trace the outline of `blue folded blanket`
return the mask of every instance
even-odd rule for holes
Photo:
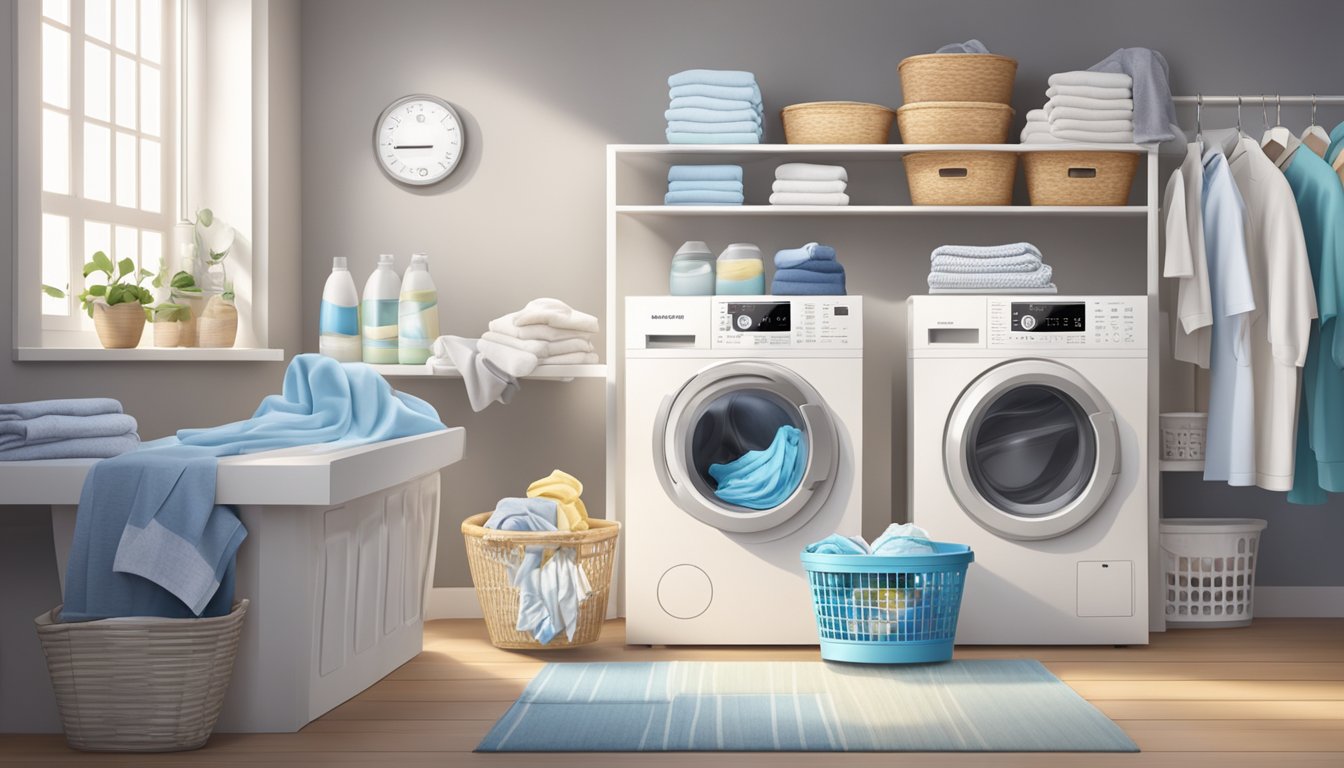
[[[12,448],[0,450],[0,461],[24,461],[58,459],[106,459],[136,450],[140,443],[138,435],[134,432],[123,435],[104,437],[73,438],[43,443],[20,445]]]
[[[796,249],[784,249],[777,252],[774,259],[775,266],[779,268],[787,268],[796,267],[810,261],[818,260],[831,261],[836,260],[836,252],[833,247],[813,242]]]
[[[776,269],[775,275],[784,279],[793,280],[801,282],[828,282],[837,281],[844,282],[845,268],[837,261],[816,261],[805,263],[796,267]]]
[[[683,96],[670,99],[669,104],[669,110],[692,109],[698,109],[720,111],[745,111],[760,116],[763,112],[762,105],[758,102],[740,99],[726,99],[707,96]]]
[[[689,181],[734,181],[741,182],[743,178],[743,172],[741,166],[733,165],[674,165],[669,168],[668,177],[668,182]]]
[[[756,86],[756,80],[753,73],[745,71],[701,69],[692,69],[676,73],[668,77],[667,82],[670,87],[701,84],[723,86]]]
[[[37,401],[18,403],[0,404],[0,422],[12,420],[26,420],[44,416],[91,416],[107,414],[119,414],[124,412],[119,401],[109,398],[74,398]]]
[[[760,144],[762,137],[755,133],[698,133],[676,132],[670,130],[665,133],[669,144]]]
[[[779,506],[793,494],[800,484],[807,462],[807,450],[800,430],[790,425],[783,425],[778,430],[770,446],[766,450],[751,451],[734,461],[726,464],[712,464],[708,471],[717,484],[715,495],[728,503],[752,509],[769,509]]]
[[[711,190],[695,190],[691,191],[669,191],[665,196],[665,205],[699,205],[706,204],[739,205],[744,202],[744,195],[740,192],[717,191]]]
[[[817,283],[792,281],[776,278],[772,280],[770,294],[780,296],[808,296],[812,295],[821,296],[835,296],[846,295],[844,282],[834,283]]]
[[[678,181],[668,182],[668,192],[710,191],[721,192],[732,192],[740,194],[744,191],[743,183],[739,181],[710,181],[701,180],[697,181]]]
[[[734,110],[682,107],[684,108],[671,108],[665,111],[665,117],[669,122],[680,121],[686,121],[702,123],[719,123],[752,122],[759,126],[763,120],[760,111],[751,108],[733,109]]]
[[[705,97],[729,100],[747,101],[754,107],[760,107],[762,103],[761,93],[757,85],[745,86],[723,86],[704,84],[689,84],[671,87],[669,91],[669,99],[673,100],[685,97]]]
[[[322,355],[296,355],[287,369],[281,394],[265,398],[251,419],[214,428],[182,430],[175,436],[145,444],[140,450],[94,464],[83,487],[67,575],[63,620],[85,620],[132,615],[181,617],[226,614],[232,601],[232,570],[235,551],[246,534],[232,508],[214,504],[217,457],[323,443],[355,445],[399,438],[444,428],[433,408],[420,399],[394,391],[374,369],[364,364],[342,364]]]
[[[88,416],[46,415],[28,419],[0,420],[0,451],[18,447],[81,438],[120,437],[135,434],[138,425],[133,417],[118,412]]]
[[[667,130],[671,132],[688,133],[754,133],[760,137],[764,134],[759,122],[748,121],[726,123],[697,122],[687,121],[672,121],[668,123]]]
[[[846,537],[839,534],[831,534],[824,539],[806,546],[805,551],[809,553],[822,554],[869,554],[868,544],[859,536]]]

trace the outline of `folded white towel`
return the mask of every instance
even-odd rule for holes
[[[778,179],[773,182],[772,192],[823,193],[844,193],[848,184],[844,181],[837,180],[831,181],[813,181]]]
[[[1114,100],[1131,101],[1132,107],[1132,91],[1125,88],[1109,88],[1079,85],[1077,86],[1056,86],[1048,88],[1046,92],[1047,98],[1055,98],[1061,96],[1073,96],[1101,100]]]
[[[570,329],[556,328],[546,325],[514,325],[513,318],[517,313],[510,314],[490,321],[488,327],[490,331],[525,340],[560,341],[577,338],[590,339],[593,334]]]
[[[1132,85],[1132,78],[1127,74],[1116,72],[1070,71],[1053,74],[1047,79],[1050,86],[1086,86],[1130,89]]]
[[[994,258],[975,258],[952,256],[935,256],[931,263],[931,271],[957,273],[1032,272],[1040,268],[1042,264],[1040,257],[1032,254]]]
[[[1130,144],[1134,143],[1134,135],[1132,131],[1107,133],[1070,130],[1061,130],[1052,132],[1044,132],[1024,133],[1020,142],[1031,144],[1062,144],[1085,143]]]
[[[1053,122],[1063,119],[1087,121],[1098,121],[1121,120],[1132,122],[1134,115],[1133,110],[1123,109],[1106,110],[1061,106],[1052,108],[1048,103],[1045,110],[1048,122]]]
[[[997,287],[974,288],[970,287],[950,288],[940,288],[930,287],[928,291],[930,295],[1039,295],[1058,294],[1058,288],[1053,282],[1048,285],[1041,287],[1024,287],[1020,286],[1014,287],[1010,291]]]
[[[554,341],[522,339],[512,336],[491,331],[486,331],[481,338],[497,344],[508,346],[534,354],[539,358],[543,358],[561,354],[594,352],[594,348],[590,340],[586,337],[576,337]]]
[[[1093,98],[1079,95],[1067,94],[1054,94],[1048,96],[1048,100],[1043,109],[1047,117],[1054,109],[1066,107],[1090,110],[1124,110],[1133,111],[1133,100],[1127,97],[1122,99],[1114,98]]]
[[[930,254],[931,261],[940,257],[974,258],[981,259],[995,259],[1026,255],[1032,255],[1039,259],[1043,257],[1041,252],[1034,244],[1027,242],[1016,242],[996,245],[980,246],[947,244],[936,247]]]
[[[930,272],[928,276],[928,284],[930,288],[989,288],[1044,287],[1052,283],[1052,268],[1046,264],[1042,264],[1039,269],[1031,272],[990,272],[972,273]]]
[[[1025,125],[1021,135],[1024,137],[1036,134],[1048,134],[1050,130],[1049,124],[1044,122],[1030,122]]]
[[[1044,108],[1029,110],[1026,115],[1026,119],[1027,123],[1043,123],[1048,121],[1048,115]]]
[[[592,352],[571,352],[573,353],[561,354],[538,358],[539,365],[564,365],[595,364],[599,361],[597,354]]]
[[[777,167],[775,175],[776,179],[789,180],[818,181],[848,181],[846,168],[840,166],[800,163],[786,163]]]
[[[525,376],[533,372],[539,363],[538,357],[529,352],[482,339],[477,342],[477,348],[484,359],[500,370],[512,376],[519,377]]]
[[[1061,130],[1069,130],[1089,132],[1133,132],[1133,119],[1105,120],[1093,120],[1059,119],[1050,121],[1050,131],[1055,132]]]
[[[554,298],[539,298],[530,302],[521,310],[510,315],[512,323],[517,326],[546,325],[554,328],[578,331],[589,333],[597,333],[600,326],[596,317],[574,309],[564,302]]]
[[[843,193],[808,193],[786,192],[775,192],[769,197],[770,205],[849,205],[849,196]]]

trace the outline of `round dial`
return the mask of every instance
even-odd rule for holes
[[[425,95],[410,95],[397,100],[385,109],[376,122],[374,137],[374,150],[381,167],[393,180],[412,185],[429,185],[446,178],[456,167],[462,156],[464,148],[464,135],[462,123],[456,111],[444,100]]]
[[[1031,315],[1024,315],[1020,320],[1020,325],[1023,330],[1030,331],[1036,327],[1037,323],[1036,318]]]

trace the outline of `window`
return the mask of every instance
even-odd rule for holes
[[[82,265],[99,249],[116,260],[130,258],[141,267],[155,272],[166,251],[178,213],[172,205],[177,198],[174,128],[178,125],[172,91],[175,0],[41,0],[38,42],[40,46],[41,282],[68,290],[64,299],[44,295],[41,304],[43,330],[85,332],[92,326],[76,300],[83,288]]]

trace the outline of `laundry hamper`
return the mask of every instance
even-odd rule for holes
[[[1161,439],[1161,459],[1168,461],[1203,461],[1207,428],[1207,413],[1196,412],[1161,413],[1159,420]]]
[[[974,559],[973,551],[965,545],[933,542],[935,553],[916,555],[867,555],[802,553],[801,559],[809,581],[823,660],[877,664],[925,663],[951,660],[967,569]]]
[[[159,752],[197,749],[205,744],[216,724],[228,687],[249,601],[243,598],[227,616],[196,619],[136,617],[65,623],[59,622],[60,606],[34,620],[47,663],[68,745],[73,748],[92,751]]]
[[[604,621],[612,577],[613,563],[620,526],[618,522],[590,518],[588,531],[525,532],[490,529],[483,525],[492,513],[482,513],[469,518],[462,523],[470,571],[492,644],[503,649],[531,649],[576,647],[593,643],[598,639]],[[562,632],[545,645],[536,641],[531,634],[516,629],[519,605],[519,590],[511,584],[507,572],[509,567],[522,561],[526,547],[540,546],[548,550],[567,548],[575,550],[578,564],[584,571],[593,591],[581,605],[577,628],[571,641]]]
[[[1267,525],[1265,520],[1228,518],[1164,519],[1159,525],[1167,626],[1206,627],[1238,627],[1250,625],[1252,619],[1256,563],[1260,533]]]

